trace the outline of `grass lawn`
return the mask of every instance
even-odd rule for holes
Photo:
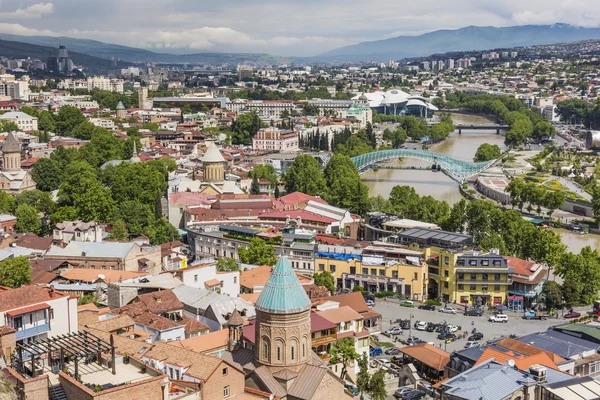
[[[389,348],[394,347],[394,344],[389,342],[380,342],[375,340],[371,338],[371,344],[375,346],[385,348]]]

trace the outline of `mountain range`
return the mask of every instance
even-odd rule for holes
[[[455,30],[440,30],[416,36],[400,36],[383,40],[364,42],[335,49],[319,55],[314,58],[340,62],[354,62],[371,60],[381,62],[406,58],[427,56],[438,53],[444,53],[454,51],[467,51],[517,47],[572,42],[589,39],[600,39],[600,28],[586,28],[563,24],[552,25],[529,25],[506,27],[485,27],[471,26]]]
[[[91,56],[99,59],[86,59],[88,64],[104,67],[109,62],[107,57],[114,57],[129,63],[151,62],[181,64],[239,64],[268,65],[287,64],[291,62],[309,63],[316,62],[347,62],[400,60],[404,58],[423,57],[438,53],[483,50],[573,42],[590,39],[600,39],[600,28],[586,28],[563,24],[552,25],[530,25],[506,27],[483,27],[471,26],[454,30],[440,30],[416,36],[400,36],[383,40],[364,42],[335,49],[313,57],[283,57],[257,53],[211,53],[175,54],[159,53],[147,50],[92,40],[63,37],[13,35],[0,33],[0,54],[13,57],[43,57],[34,54],[41,54],[45,57],[57,54],[58,44],[66,45],[76,64],[85,64],[77,61],[84,56]],[[31,46],[35,45],[40,48],[14,46],[16,42],[26,43]]]
[[[273,64],[284,64],[290,62],[289,58],[257,53],[210,53],[176,54],[158,53],[147,50],[92,40],[67,37],[35,36],[16,35],[0,33],[0,39],[4,40],[15,41],[36,45],[58,48],[59,44],[65,45],[69,51],[87,54],[96,57],[103,58],[114,57],[126,61],[136,63],[155,62],[179,64],[186,63],[227,64],[256,64],[260,65]]]

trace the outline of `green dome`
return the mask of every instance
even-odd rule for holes
[[[125,108],[122,102],[120,100],[116,108],[116,110],[124,110]]]
[[[258,298],[255,305],[256,310],[274,314],[291,314],[300,312],[310,310],[311,306],[311,302],[286,256],[282,256],[278,261],[273,270],[271,275],[268,280]]]

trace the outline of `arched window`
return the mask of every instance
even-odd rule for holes
[[[281,347],[279,344],[277,347],[277,361],[280,361],[281,359]]]
[[[266,343],[263,343],[263,358],[268,358],[268,343],[264,342]]]
[[[295,347],[293,344],[291,347],[291,360],[294,360],[295,358]]]
[[[306,356],[305,347],[305,343],[303,343],[302,346],[302,357],[305,358]]]

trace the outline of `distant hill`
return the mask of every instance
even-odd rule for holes
[[[260,65],[289,63],[290,59],[266,54],[254,53],[210,53],[176,54],[157,53],[152,51],[91,40],[66,37],[34,36],[13,35],[0,33],[0,39],[15,41],[37,45],[53,47],[57,49],[59,44],[65,45],[68,50],[101,58],[115,57],[126,61],[138,63],[143,62],[186,63],[195,63],[218,64],[228,63],[233,64],[253,64]]]
[[[564,24],[552,25],[528,25],[498,28],[494,27],[483,27],[471,26],[455,30],[439,30],[417,36],[401,36],[383,40],[364,42],[332,50],[315,57],[317,59],[342,62],[346,61],[353,62],[372,60],[382,62],[405,58],[426,56],[437,53],[444,53],[454,51],[467,51],[561,43],[600,38],[600,28],[585,28]]]
[[[25,58],[29,57],[45,61],[49,56],[58,56],[58,47],[51,47],[35,45],[14,41],[0,40],[0,55],[11,58]],[[113,66],[111,61],[107,59],[88,55],[72,51],[69,51],[69,55],[74,64],[82,66],[88,70],[95,73],[105,73],[121,67],[126,67],[134,64],[127,62],[119,62],[117,66]]]

